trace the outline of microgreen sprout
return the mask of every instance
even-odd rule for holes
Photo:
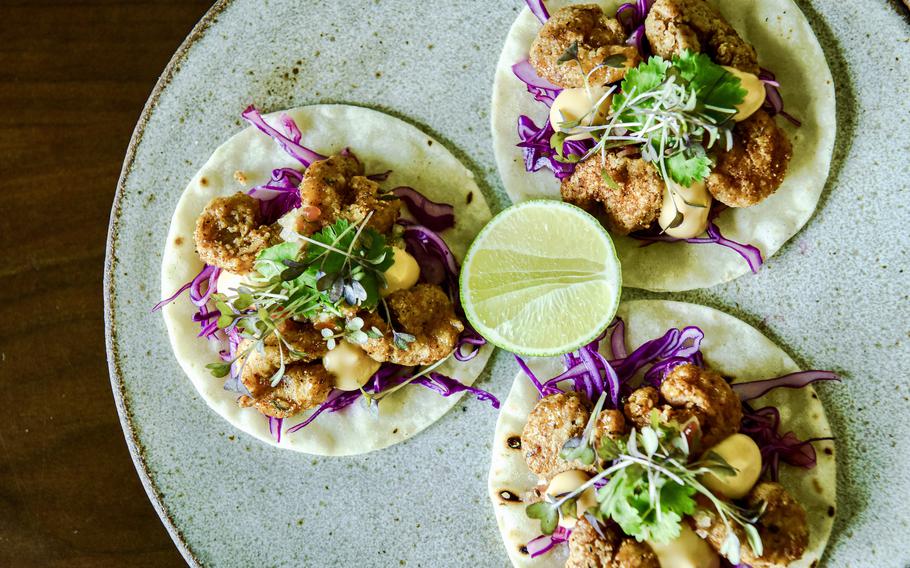
[[[737,472],[722,457],[712,451],[690,463],[690,447],[683,428],[673,424],[660,424],[655,410],[652,414],[651,425],[633,429],[626,440],[613,440],[605,435],[595,449],[588,432],[564,446],[561,456],[587,456],[596,452],[597,460],[591,460],[599,472],[576,489],[561,496],[545,495],[543,500],[528,507],[527,516],[540,520],[543,534],[552,534],[561,516],[575,516],[575,507],[566,507],[566,503],[574,503],[584,491],[607,480],[597,492],[598,507],[593,513],[600,520],[613,519],[625,533],[638,539],[664,543],[679,537],[683,517],[696,512],[695,494],[701,494],[713,505],[726,529],[727,535],[720,552],[734,564],[739,564],[741,544],[733,525],[741,527],[754,554],[760,557],[763,543],[754,524],[764,511],[748,511],[720,498],[699,481],[699,477],[709,473],[716,475],[731,475]],[[592,426],[590,420],[586,431]]]
[[[230,372],[231,364],[242,359],[244,365],[253,349],[263,354],[267,340],[278,346],[280,365],[270,382],[273,386],[279,383],[284,373],[286,358],[300,358],[307,354],[299,352],[282,336],[281,330],[287,320],[303,320],[321,317],[342,318],[353,309],[372,309],[378,304],[381,289],[386,284],[384,274],[395,260],[392,251],[381,234],[368,226],[371,214],[358,223],[339,220],[308,237],[299,235],[305,247],[288,241],[260,251],[255,263],[255,271],[247,276],[243,285],[236,288],[234,293],[213,294],[212,299],[220,313],[217,324],[224,331],[236,331],[246,342],[231,361],[208,365],[213,375],[223,377]],[[346,319],[341,333],[335,334],[330,328],[320,331],[328,346],[333,349],[340,337],[359,345],[365,343],[371,335],[380,331],[374,327],[368,331],[363,331],[364,321],[359,316]]]
[[[665,183],[671,198],[679,195],[673,184],[687,187],[708,177],[713,163],[707,152],[716,145],[722,145],[728,151],[732,145],[732,119],[746,94],[738,78],[710,60],[708,56],[687,51],[669,61],[656,56],[628,71],[619,91],[613,94],[614,87],[592,107],[582,120],[562,123],[551,143],[561,161],[580,162],[600,153],[605,179],[610,188],[615,186],[606,180],[612,180],[606,172],[606,151],[614,148],[633,145],[640,146],[641,158],[654,164]],[[567,136],[586,132],[596,140],[595,145],[582,157],[564,157],[561,152],[562,144]],[[584,125],[584,118],[599,111],[607,95],[612,96],[612,112],[604,125]],[[668,229],[682,224],[683,219],[673,199],[676,216]]]

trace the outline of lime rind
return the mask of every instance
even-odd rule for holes
[[[560,355],[575,350],[597,338],[613,320],[621,294],[621,269],[612,240],[599,222],[587,212],[570,204],[549,200],[530,200],[508,208],[496,215],[476,236],[465,257],[460,277],[460,290],[465,313],[472,326],[495,346],[520,355],[540,357]],[[544,243],[572,235],[532,232],[529,239],[526,231],[536,229],[529,225],[528,216],[551,220],[560,215],[583,222],[585,229],[596,235],[584,244],[600,244],[585,257],[565,255],[559,262],[554,256],[540,255],[529,249],[529,240]],[[502,267],[496,274],[503,277],[513,273],[515,280],[509,278],[472,288],[467,284],[471,280],[473,263],[480,254],[484,263]],[[504,320],[490,326],[477,311],[488,303],[503,305]],[[492,231],[510,232],[521,238],[494,243],[485,248]],[[565,314],[573,314],[576,327],[547,325]],[[509,333],[512,327],[534,325],[542,333]],[[582,309],[563,304],[579,298],[599,298],[585,303]],[[571,246],[571,239],[566,239],[567,246]]]

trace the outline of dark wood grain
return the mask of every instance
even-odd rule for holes
[[[105,360],[101,285],[108,217],[121,164],[134,125],[154,83],[173,52],[210,4],[204,1],[182,0],[134,2],[106,1],[11,2],[0,0],[0,215],[0,391],[6,402],[0,421],[0,566],[179,566],[184,564],[149,502],[132,465],[115,410]]]

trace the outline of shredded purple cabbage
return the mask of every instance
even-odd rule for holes
[[[260,206],[260,211],[263,218],[263,224],[269,225],[275,222],[288,212],[301,206],[301,197],[299,187],[303,179],[303,173],[290,168],[278,168],[273,170],[271,180],[265,184],[250,189],[247,194],[259,200]]]
[[[438,234],[427,227],[401,219],[397,222],[404,227],[403,237],[407,250],[417,261],[420,267],[420,280],[433,284],[446,285],[449,293],[454,298],[458,298],[458,278],[459,270],[457,262],[453,254],[445,242]]]
[[[242,364],[240,361],[236,361],[237,352],[241,339],[239,331],[233,325],[225,331],[228,339],[228,349],[220,351],[220,356],[223,361],[232,362],[228,376],[223,386],[224,390],[245,396],[253,396],[242,381],[240,375]]]
[[[647,58],[650,53],[645,34],[645,20],[655,0],[636,0],[635,2],[623,4],[617,9],[616,16],[629,36],[626,41],[627,45],[634,46],[643,58]]]
[[[528,92],[532,94],[536,101],[544,103],[549,108],[562,89],[539,76],[534,69],[527,58],[525,58],[512,66],[513,74],[526,85]]]
[[[363,390],[344,391],[333,389],[326,400],[321,404],[302,422],[288,429],[286,433],[291,434],[303,429],[324,412],[338,412],[350,406],[362,396],[364,391],[373,394],[379,394],[389,389],[399,386],[410,378],[415,368],[405,367],[389,363],[384,363],[365,386]],[[445,397],[462,392],[468,392],[474,395],[478,400],[489,401],[494,408],[499,408],[500,402],[495,396],[488,392],[478,388],[465,385],[455,379],[439,373],[432,372],[428,375],[413,380],[412,384],[420,385],[430,389]]]
[[[706,228],[707,236],[681,239],[664,234],[650,234],[645,232],[629,235],[643,242],[642,246],[649,246],[657,242],[684,242],[690,244],[716,244],[731,249],[744,259],[753,273],[757,273],[763,262],[762,252],[755,246],[738,242],[724,237],[714,220],[727,207],[723,206],[717,206],[711,211]]]
[[[465,385],[455,379],[436,372],[430,372],[429,374],[415,379],[411,384],[418,384],[430,389],[446,397],[462,392],[468,392],[474,395],[478,400],[490,402],[494,409],[500,408],[500,402],[495,396],[488,392],[472,386]]]
[[[475,358],[479,353],[482,347],[487,343],[485,339],[470,326],[466,326],[466,328],[462,333],[459,338],[453,355],[455,359],[461,362],[466,362]],[[465,347],[469,350],[465,353]]]
[[[817,462],[817,456],[812,443],[820,441],[833,440],[829,437],[823,437],[801,440],[792,432],[780,433],[781,418],[779,410],[775,407],[768,406],[755,410],[744,404],[744,414],[740,432],[747,435],[754,440],[759,447],[761,453],[763,466],[762,473],[768,473],[772,481],[777,481],[779,477],[779,466],[781,462],[794,466],[809,469],[813,468]]]
[[[205,264],[198,274],[190,281],[169,297],[159,302],[153,307],[152,312],[158,311],[166,305],[173,302],[184,292],[189,291],[189,297],[192,303],[197,307],[197,311],[192,317],[193,321],[199,323],[201,328],[198,336],[217,341],[222,340],[217,325],[217,319],[220,314],[217,310],[209,310],[207,304],[212,294],[216,293],[217,281],[222,269],[211,265]]]
[[[832,380],[840,382],[840,378],[835,372],[819,370],[810,370],[797,372],[770,379],[732,384],[731,386],[742,402],[748,402],[760,397],[777,388],[802,388],[815,382]]]
[[[555,547],[560,544],[568,541],[572,531],[561,526],[557,526],[552,535],[541,535],[530,541],[526,545],[527,551],[532,559],[547,553]]]
[[[390,191],[404,202],[410,212],[416,219],[418,223],[433,231],[438,232],[454,227],[455,223],[454,207],[446,203],[434,202],[413,188],[405,186],[400,186]]]
[[[326,159],[326,157],[301,145],[301,131],[289,116],[283,114],[280,119],[287,134],[283,134],[268,124],[254,105],[250,105],[241,114],[242,118],[272,138],[291,156],[307,167],[313,162]]]
[[[644,374],[643,383],[658,387],[669,372],[679,365],[689,363],[704,367],[704,361],[700,349],[704,334],[698,327],[672,328],[661,337],[644,343],[627,356],[624,336],[625,326],[618,317],[602,336],[579,350],[564,356],[566,370],[555,377],[542,382],[519,356],[515,357],[521,369],[529,378],[542,397],[561,392],[560,383],[571,382],[574,391],[583,393],[591,400],[597,400],[605,390],[611,395],[605,408],[619,408],[619,401],[613,393],[621,391],[624,397],[633,391],[632,381],[643,368],[648,367]],[[804,371],[766,380],[730,385],[742,400],[744,417],[740,431],[753,439],[761,449],[764,469],[776,481],[778,477],[778,466],[781,461],[797,467],[810,468],[816,464],[816,454],[811,443],[831,438],[814,438],[801,441],[793,432],[779,433],[780,415],[776,408],[768,406],[754,411],[746,402],[778,388],[801,388],[818,381],[839,379],[836,374],[828,371]],[[599,353],[599,344],[608,336],[614,359],[609,361]]]
[[[551,146],[550,141],[555,132],[547,118],[539,128],[529,116],[521,115],[518,120],[518,134],[520,141],[517,146],[523,149],[526,171],[535,172],[545,167],[551,170],[559,180],[571,176],[576,167],[575,163],[558,161],[556,152]],[[581,159],[594,145],[593,137],[582,140],[565,140],[563,144],[563,155],[567,157],[573,155]]]
[[[530,10],[538,19],[542,24],[546,23],[550,16],[548,11],[544,3],[544,0],[525,0]]]
[[[625,354],[624,323],[618,318],[604,334],[575,352],[564,355],[566,369],[557,376],[542,382],[534,375],[522,359],[516,356],[519,365],[538,390],[541,397],[563,392],[559,385],[564,382],[570,382],[575,391],[584,393],[591,400],[597,400],[604,391],[608,392],[610,405],[606,408],[619,408],[621,396],[632,391],[631,383],[637,372],[647,366],[652,366],[645,374],[645,380],[650,384],[658,384],[675,366],[685,363],[704,364],[699,349],[704,334],[696,327],[688,327],[681,330],[671,329],[662,337],[645,343],[628,355]],[[610,334],[609,343],[614,354],[621,356],[610,361],[600,353],[600,343]]]
[[[801,127],[801,121],[784,111],[784,104],[783,99],[779,91],[780,85],[775,76],[770,70],[760,68],[759,79],[764,84],[766,95],[762,108],[772,116],[779,114],[785,118],[797,127]]]
[[[616,318],[607,331],[610,338],[610,345],[612,357],[615,359],[622,359],[628,357],[625,342],[625,326],[624,321],[620,318]]]
[[[282,438],[282,428],[284,420],[283,418],[278,418],[270,416],[267,416],[268,423],[270,435],[272,435],[277,443],[280,443]]]
[[[304,428],[324,412],[336,412],[348,407],[356,401],[362,394],[361,390],[349,391],[345,391],[333,389],[325,401],[318,406],[304,421],[290,428],[285,433],[292,434]]]

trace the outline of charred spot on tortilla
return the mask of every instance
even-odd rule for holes
[[[510,502],[521,502],[521,498],[514,493],[508,490],[503,490],[498,493],[500,497],[503,501]]]
[[[180,246],[182,245],[184,241],[183,237],[178,236],[178,237],[175,238],[174,241],[175,246]]]
[[[507,440],[507,446],[511,449],[520,450],[522,446],[521,445],[521,440],[520,436],[510,436]]]

